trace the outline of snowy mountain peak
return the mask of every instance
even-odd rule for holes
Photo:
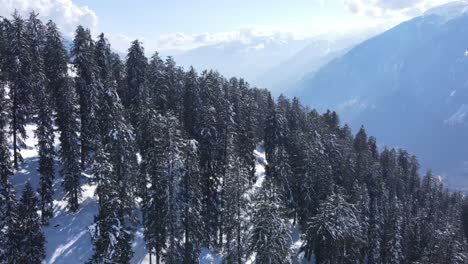
[[[446,4],[432,8],[425,12],[423,16],[429,16],[434,15],[445,18],[446,20],[450,20],[458,17],[467,13],[468,9],[468,1],[464,0],[460,1],[458,1],[450,2]]]

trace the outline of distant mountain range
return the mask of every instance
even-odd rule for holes
[[[291,93],[301,98],[304,103],[323,111],[329,108],[337,110],[344,122],[349,122],[355,131],[364,123],[370,134],[378,136],[379,142],[390,147],[403,147],[418,156],[423,169],[431,168],[437,173],[443,176],[452,188],[468,188],[468,12],[468,4],[464,2],[455,2],[430,10],[423,15],[401,24],[356,46],[307,77]]]
[[[365,31],[354,36],[328,37],[322,36],[297,39],[289,34],[275,34],[267,36],[260,36],[248,35],[240,40],[225,42],[213,45],[204,46],[174,55],[176,61],[185,68],[192,66],[200,70],[207,69],[214,69],[226,76],[242,76],[250,83],[256,86],[270,89],[275,95],[288,90],[309,73],[313,72],[334,58],[344,53],[344,51],[368,37],[371,31]]]

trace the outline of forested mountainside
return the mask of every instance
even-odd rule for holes
[[[402,149],[378,149],[376,139],[368,136],[363,127],[354,136],[347,125],[341,125],[337,113],[329,111],[322,114],[301,105],[297,98],[290,100],[282,95],[274,101],[269,92],[251,87],[243,79],[228,79],[213,71],[196,72],[192,67],[187,71],[177,66],[170,57],[164,60],[156,54],[147,59],[140,41],[132,42],[124,62],[112,51],[103,33],[93,40],[90,30],[77,27],[71,54],[67,54],[60,32],[51,20],[44,25],[33,12],[27,20],[16,15],[0,21],[0,263],[83,263],[138,263],[142,261],[161,263],[211,263],[216,260],[227,263],[328,263],[467,263],[468,212],[464,195],[446,191],[440,179],[429,171],[421,179],[417,158]],[[89,236],[90,248],[76,248],[72,251],[56,250],[53,257],[45,254],[48,241],[57,241],[57,230],[71,223],[55,222],[57,214],[70,216],[76,227],[91,199],[97,208],[94,223],[75,232]],[[30,182],[16,196],[14,179],[29,176]],[[33,127],[37,146],[25,148],[28,132]],[[21,156],[37,148],[37,163],[30,162]],[[133,253],[143,248],[149,254],[143,259],[135,259]],[[259,157],[257,149],[264,148],[266,161]],[[145,245],[133,242],[141,234]],[[257,170],[266,166],[266,174],[261,177]],[[201,257],[207,250],[218,257]],[[36,170],[39,178],[30,179]],[[298,231],[299,237],[294,238],[292,231]],[[65,261],[68,253],[74,257]]]
[[[378,137],[380,142],[390,146],[399,146],[409,150],[420,158],[423,169],[432,168],[436,174],[442,175],[451,189],[466,190],[468,187],[468,172],[467,168],[468,144],[466,137],[468,130],[467,114],[468,110],[468,62],[467,43],[468,5],[466,1],[458,1],[430,10],[423,15],[401,24],[356,46],[343,56],[333,61],[305,79],[296,95],[300,97],[304,104],[311,105],[322,111],[331,107],[354,129],[364,124],[368,132]]]

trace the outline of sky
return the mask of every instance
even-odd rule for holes
[[[144,42],[147,51],[166,50],[184,51],[198,47],[258,35],[284,34],[293,38],[301,38],[332,33],[345,33],[372,27],[387,27],[421,14],[429,8],[452,1],[450,0],[286,0],[119,0],[0,0],[0,16],[8,16],[16,9],[25,15],[32,10],[38,11],[43,20],[53,19],[59,25],[66,36],[71,37],[76,26],[80,24],[90,28],[95,35],[104,32],[116,51],[126,51],[131,40],[138,39]]]

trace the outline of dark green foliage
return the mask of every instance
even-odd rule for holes
[[[6,31],[6,37],[10,40],[6,46],[4,69],[10,89],[9,91],[10,105],[11,108],[9,112],[10,120],[10,133],[13,138],[13,162],[15,169],[18,169],[19,164],[23,161],[20,153],[20,149],[25,146],[24,141],[26,137],[26,132],[25,127],[32,114],[32,86],[33,82],[32,75],[32,64],[30,40],[27,30],[25,21],[20,17],[18,13],[15,13],[12,20],[7,22]]]
[[[290,245],[291,241],[290,228],[285,213],[285,209],[279,196],[279,190],[270,179],[266,179],[263,186],[263,189],[255,198],[254,212],[252,220],[253,229],[249,237],[249,251],[256,253],[255,263],[288,263],[290,256]]]
[[[124,93],[120,95],[123,105],[128,112],[129,113],[130,121],[133,127],[137,127],[139,121],[138,114],[143,112],[141,108],[146,104],[148,93],[146,85],[146,79],[148,67],[148,61],[144,54],[144,50],[141,43],[137,40],[132,42],[127,55],[126,66],[126,88]]]
[[[81,123],[80,131],[81,151],[81,166],[84,170],[88,164],[92,165],[92,154],[96,151],[99,139],[99,133],[97,133],[99,126],[97,117],[98,107],[99,85],[102,85],[98,80],[97,68],[94,56],[95,48],[95,44],[91,37],[90,31],[79,26],[76,31],[71,54],[73,59],[73,63],[77,76],[75,79],[76,89],[78,97]]]
[[[41,229],[41,221],[39,216],[37,213],[38,208],[37,205],[38,201],[32,188],[29,182],[26,185],[21,198],[19,202],[17,211],[18,217],[14,227],[15,237],[21,238],[16,242],[17,249],[16,263],[40,263],[45,257],[45,239]]]
[[[44,51],[45,57],[44,62],[47,92],[53,97],[56,115],[55,122],[60,133],[59,137],[61,144],[60,150],[58,154],[62,165],[60,173],[63,179],[63,185],[68,202],[68,208],[72,211],[78,210],[79,206],[79,199],[81,195],[80,179],[81,175],[81,169],[79,165],[80,153],[80,149],[78,134],[79,129],[77,101],[73,81],[68,77],[67,68],[68,58],[61,35],[53,22],[47,22],[46,37]]]
[[[53,202],[54,158],[54,140],[53,117],[53,99],[51,91],[46,86],[46,79],[44,63],[45,36],[46,30],[41,21],[37,18],[37,14],[32,13],[27,23],[27,30],[30,43],[30,50],[32,74],[32,90],[34,94],[35,102],[35,108],[36,116],[34,121],[37,125],[37,129],[34,134],[38,140],[39,164],[38,172],[41,174],[39,190],[40,198],[41,220],[43,224],[48,224],[49,219],[53,216]]]

